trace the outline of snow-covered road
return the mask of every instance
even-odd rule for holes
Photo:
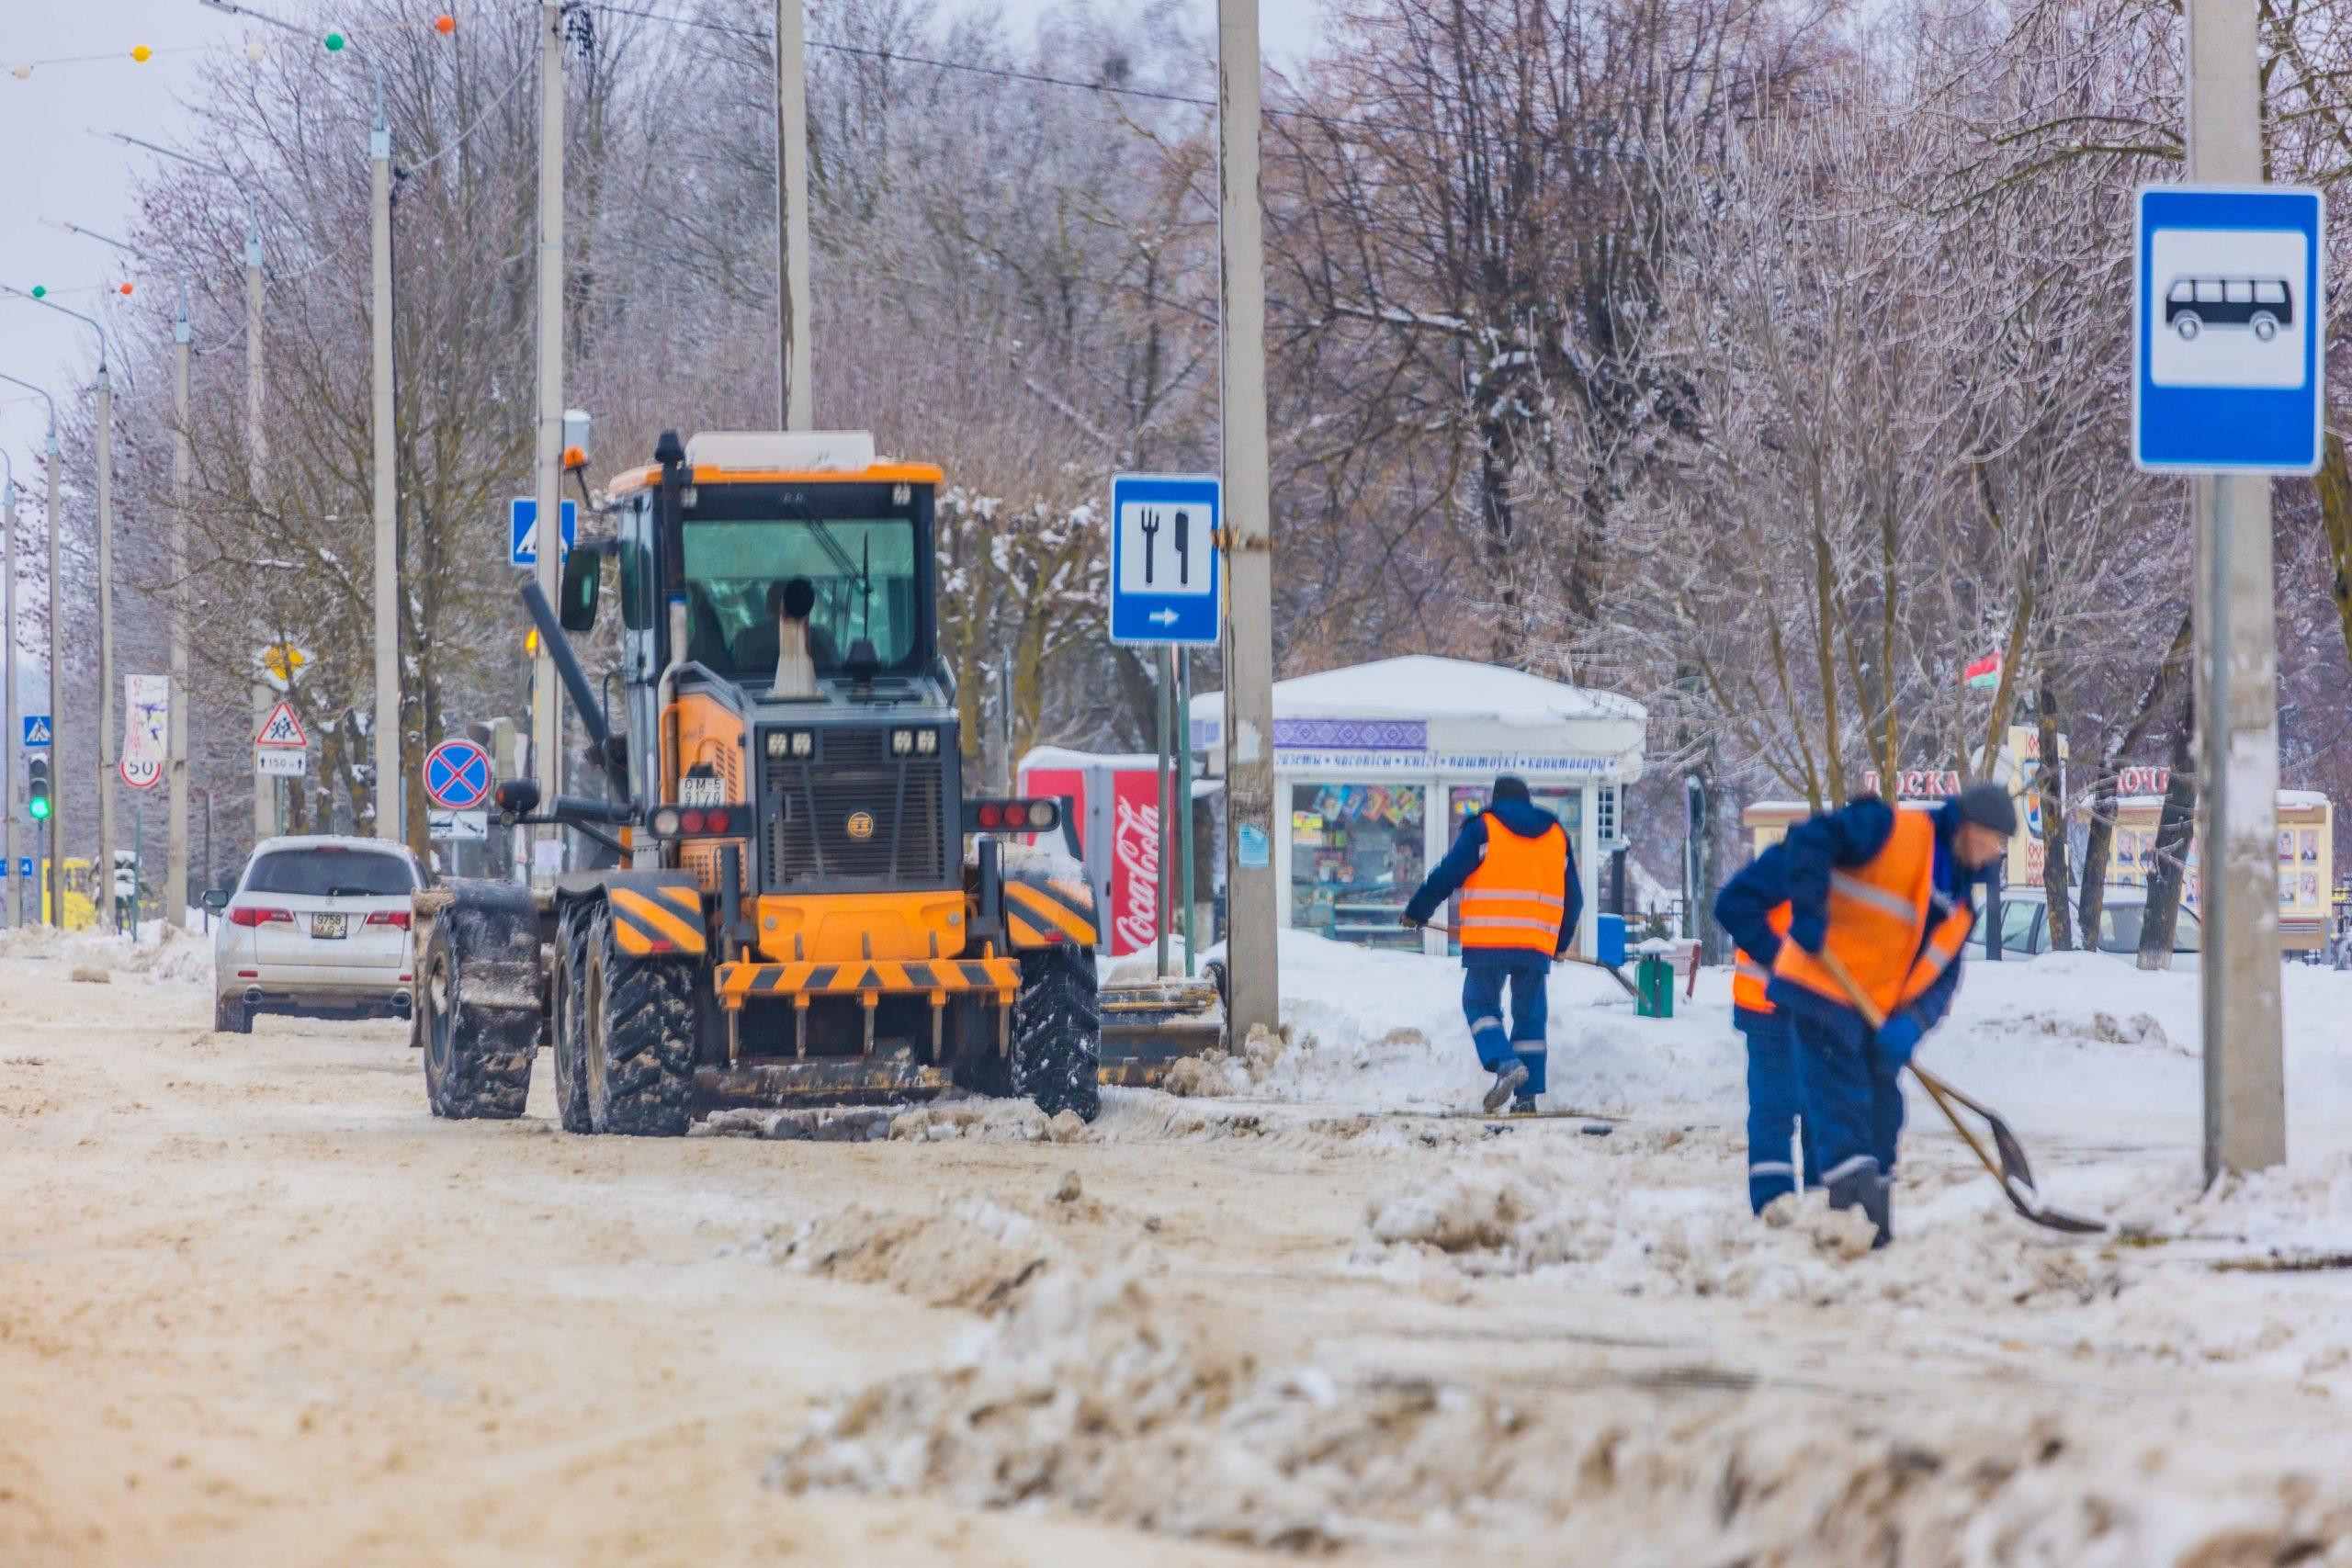
[[[252,1037],[213,1036],[190,955],[130,968],[122,953],[19,941],[0,958],[0,1562],[1238,1562],[1264,1552],[1591,1562],[2222,1564],[2352,1561],[2352,1274],[2215,1268],[2352,1248],[2352,976],[2288,972],[2294,1163],[2206,1197],[2196,1190],[2195,983],[2091,956],[1976,968],[1928,1058],[2018,1122],[2057,1201],[2128,1222],[2117,1238],[2071,1241],[2020,1225],[1949,1134],[1916,1123],[1887,1255],[1816,1212],[1768,1230],[1741,1201],[1739,1055],[1716,976],[1669,1023],[1638,1020],[1606,976],[1563,970],[1555,990],[1556,1101],[1608,1116],[1490,1125],[1439,1113],[1477,1087],[1448,964],[1295,941],[1283,950],[1294,1035],[1215,1074],[1206,1099],[1116,1091],[1084,1142],[1055,1144],[1023,1107],[963,1104],[908,1118],[886,1144],[583,1140],[552,1131],[545,1087],[522,1123],[435,1123],[400,1029],[265,1021]]]

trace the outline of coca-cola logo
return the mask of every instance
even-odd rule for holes
[[[1134,951],[1152,942],[1156,937],[1158,881],[1159,870],[1159,814],[1156,805],[1138,803],[1123,797],[1115,801],[1114,851],[1120,885],[1113,924],[1125,951]]]

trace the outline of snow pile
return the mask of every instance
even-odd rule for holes
[[[213,974],[211,937],[194,928],[176,931],[158,921],[142,923],[139,939],[90,930],[62,931],[47,925],[28,924],[0,931],[0,959],[68,964],[77,971],[134,973],[155,984],[210,983]]]
[[[1364,1532],[1383,1515],[1397,1523],[1518,1488],[1507,1459],[1511,1417],[1456,1392],[1413,1380],[1347,1389],[1313,1367],[1267,1375],[1251,1359],[1159,1307],[1129,1268],[1092,1274],[1056,1273],[1039,1280],[1011,1312],[960,1340],[935,1369],[886,1381],[818,1412],[800,1441],[771,1464],[769,1483],[790,1491],[925,1492],[967,1506],[1001,1506],[1045,1501],[1165,1533],[1299,1551],[1327,1549]]]
[[[1158,1533],[1306,1553],[1353,1546],[1459,1556],[1466,1541],[1551,1552],[1571,1523],[1586,1556],[1660,1562],[1740,1561],[1764,1568],[1826,1562],[2066,1564],[2071,1568],[2225,1568],[2310,1561],[2352,1536],[2352,1506],[2342,1476],[2256,1474],[2275,1455],[2237,1462],[2154,1433],[2121,1444],[2086,1439],[2063,1416],[2013,1398],[1980,1416],[1884,1416],[1869,1402],[1836,1408],[1744,1381],[1585,1391],[1540,1381],[1510,1402],[1419,1376],[1339,1371],[1312,1363],[1271,1369],[1153,1298],[1135,1259],[1099,1273],[1047,1269],[1006,1310],[963,1334],[936,1365],[851,1391],[821,1405],[764,1477],[787,1493],[918,1494],[970,1507],[1058,1506]]]
[[[804,1223],[787,1232],[772,1232],[752,1249],[756,1254],[797,1270],[860,1283],[883,1285],[936,1306],[953,1306],[987,1314],[1002,1311],[1056,1258],[1068,1256],[1034,1219],[986,1200],[960,1199],[944,1202],[929,1214],[882,1213],[854,1206]]]
[[[1869,1253],[1870,1226],[1857,1212],[1831,1213],[1817,1194],[1778,1207],[1761,1224],[1735,1194],[1636,1183],[1601,1161],[1566,1161],[1556,1152],[1465,1161],[1432,1177],[1399,1183],[1375,1194],[1367,1205],[1367,1233],[1383,1247],[1424,1247],[1471,1273],[1510,1274],[1554,1268],[1573,1269],[1578,1283],[1633,1296],[1687,1294],[1815,1303],[2075,1305],[2114,1295],[2127,1283],[2122,1269],[2090,1247],[2046,1239],[2005,1214],[1983,1210],[1955,1216],[1921,1209],[1917,1223],[1896,1205],[1897,1247],[1874,1257]]]

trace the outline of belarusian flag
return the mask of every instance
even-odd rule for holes
[[[1963,673],[1963,684],[1969,688],[1988,689],[1998,687],[2002,665],[2001,655],[1996,651],[1966,665]]]

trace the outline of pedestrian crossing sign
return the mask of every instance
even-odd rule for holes
[[[52,746],[51,718],[47,715],[24,715],[22,718],[22,745],[26,748],[44,748]]]

